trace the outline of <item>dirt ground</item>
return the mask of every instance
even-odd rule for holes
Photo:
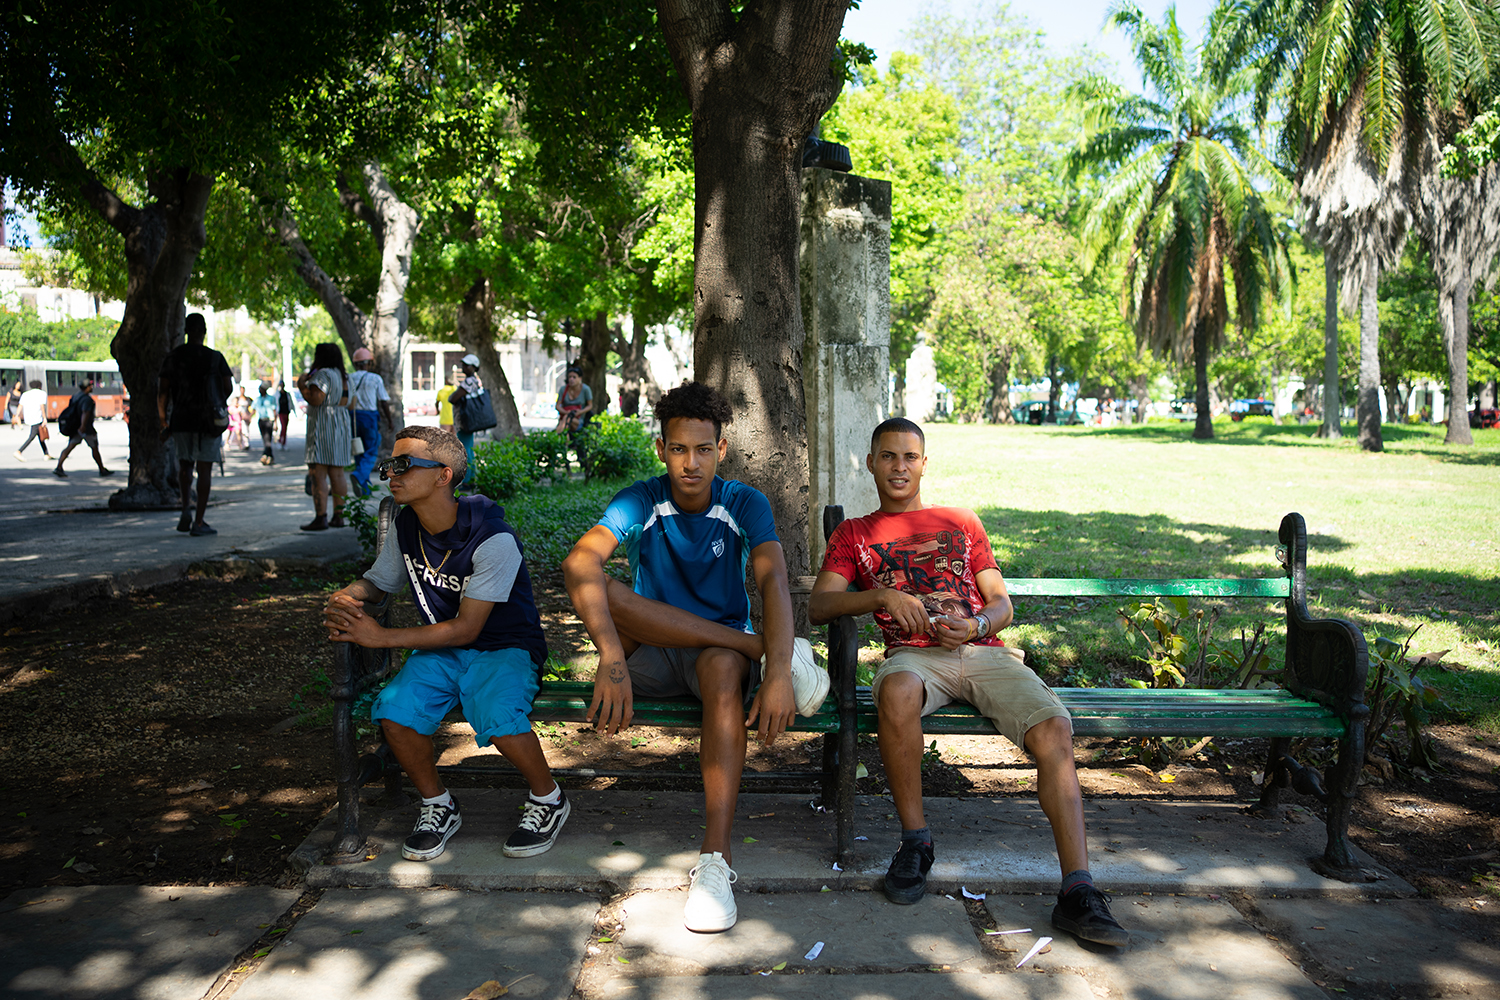
[[[264,578],[189,580],[119,599],[100,601],[10,628],[0,639],[0,760],[0,895],[21,887],[78,884],[291,884],[286,857],[336,801],[326,700],[329,651],[316,615],[325,594],[348,578],[332,573]],[[1500,894],[1500,739],[1461,724],[1431,726],[1437,764],[1433,770],[1367,771],[1350,831],[1355,843],[1430,896]],[[1080,779],[1086,795],[1252,802],[1257,796],[1265,741],[1227,741],[1170,767],[1147,767],[1129,741],[1079,740]],[[649,779],[657,787],[696,788],[696,732],[641,728],[611,740],[572,724],[539,727],[553,766],[678,771],[682,778]],[[1036,775],[1025,757],[1000,739],[940,736],[923,780],[930,795],[1033,795]],[[577,648],[584,637],[555,576],[537,578],[538,599],[554,649]],[[820,759],[819,736],[786,736],[769,750],[753,744],[747,767],[756,771],[800,771]],[[885,787],[875,744],[861,740],[862,792],[878,793]],[[454,721],[440,735],[446,759],[476,753],[469,728]],[[1325,763],[1326,746],[1296,749],[1303,763]],[[753,788],[813,787],[801,779]]]

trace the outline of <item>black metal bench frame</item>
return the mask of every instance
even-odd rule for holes
[[[1275,811],[1283,789],[1293,785],[1326,801],[1327,848],[1311,866],[1326,877],[1361,882],[1371,876],[1357,864],[1347,837],[1348,820],[1364,756],[1368,656],[1362,632],[1346,619],[1313,619],[1306,610],[1306,527],[1301,515],[1291,512],[1280,522],[1278,556],[1286,572],[1282,577],[1235,580],[1166,580],[1010,579],[1007,587],[1015,597],[1148,596],[1284,599],[1287,632],[1284,689],[1271,691],[1155,689],[1055,689],[1072,715],[1075,736],[1215,736],[1269,737],[1270,745],[1259,811]],[[846,861],[852,852],[857,734],[876,730],[876,711],[867,689],[856,684],[858,637],[854,619],[846,615],[827,626],[831,694],[817,715],[797,718],[790,731],[824,733],[821,770],[806,774],[822,784],[822,801],[835,816],[838,858]],[[360,692],[392,671],[390,652],[334,644],[334,728],[339,790],[339,829],[328,863],[363,861],[366,852],[359,830],[359,787],[384,776],[388,802],[402,801],[400,769],[384,748],[361,757],[356,745],[351,706]],[[543,685],[530,716],[537,721],[581,722],[592,697],[592,682],[550,682]],[[700,728],[702,705],[691,699],[654,699],[634,702],[636,724]],[[1291,739],[1311,736],[1336,738],[1339,750],[1321,785],[1287,755]],[[954,704],[923,718],[926,733],[999,735],[992,725],[968,705]],[[461,765],[439,769],[446,773],[504,773],[508,768],[498,756],[494,766]],[[389,497],[380,507],[378,538],[383,545],[395,508]],[[843,520],[842,508],[828,506],[824,513],[825,537]],[[575,776],[646,775],[650,772],[606,772],[579,768]],[[746,779],[787,776],[746,771]],[[369,609],[386,623],[388,607]]]

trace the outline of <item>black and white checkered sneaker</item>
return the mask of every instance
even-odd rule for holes
[[[544,853],[552,847],[570,813],[570,806],[565,794],[559,789],[560,800],[555,804],[546,804],[538,801],[528,795],[520,824],[503,845],[504,856],[515,858],[530,857]]]
[[[402,845],[402,856],[409,860],[426,861],[440,856],[444,851],[447,842],[460,827],[462,822],[458,803],[454,798],[451,805],[429,804],[421,805],[417,822],[413,832]]]

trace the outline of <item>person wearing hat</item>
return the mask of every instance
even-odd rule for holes
[[[109,476],[113,472],[105,467],[100,453],[97,435],[94,426],[96,407],[92,394],[94,383],[92,379],[86,379],[79,387],[69,403],[78,412],[78,421],[75,429],[69,436],[69,442],[58,458],[54,473],[57,477],[66,478],[67,474],[63,468],[64,462],[80,442],[87,441],[100,476]]]
[[[485,390],[477,374],[480,361],[476,354],[470,353],[461,358],[462,378],[449,398],[449,403],[456,408],[467,396],[480,394]],[[464,447],[468,458],[468,472],[461,486],[473,480],[475,456],[473,444],[474,432],[459,431],[457,435]]]
[[[354,461],[353,478],[356,488],[366,495],[370,494],[369,476],[379,456],[382,439],[380,427],[381,415],[394,427],[394,419],[389,394],[383,379],[374,369],[374,355],[367,347],[361,347],[354,352],[352,360],[354,369],[349,378],[356,435],[362,440],[364,451]]]

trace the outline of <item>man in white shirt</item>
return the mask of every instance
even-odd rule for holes
[[[25,457],[23,453],[33,440],[38,440],[42,454],[46,457],[50,457],[46,443],[45,432],[47,395],[40,380],[31,380],[29,387],[20,397],[21,421],[29,426],[30,432],[26,440],[13,456],[18,460],[24,461]]]
[[[356,434],[362,441],[364,450],[355,460],[352,475],[357,488],[367,495],[371,492],[369,476],[379,456],[382,439],[380,419],[382,415],[394,427],[394,419],[389,394],[383,379],[374,369],[374,355],[368,348],[362,347],[354,351],[353,360],[354,371],[349,376],[352,409],[354,413]]]

